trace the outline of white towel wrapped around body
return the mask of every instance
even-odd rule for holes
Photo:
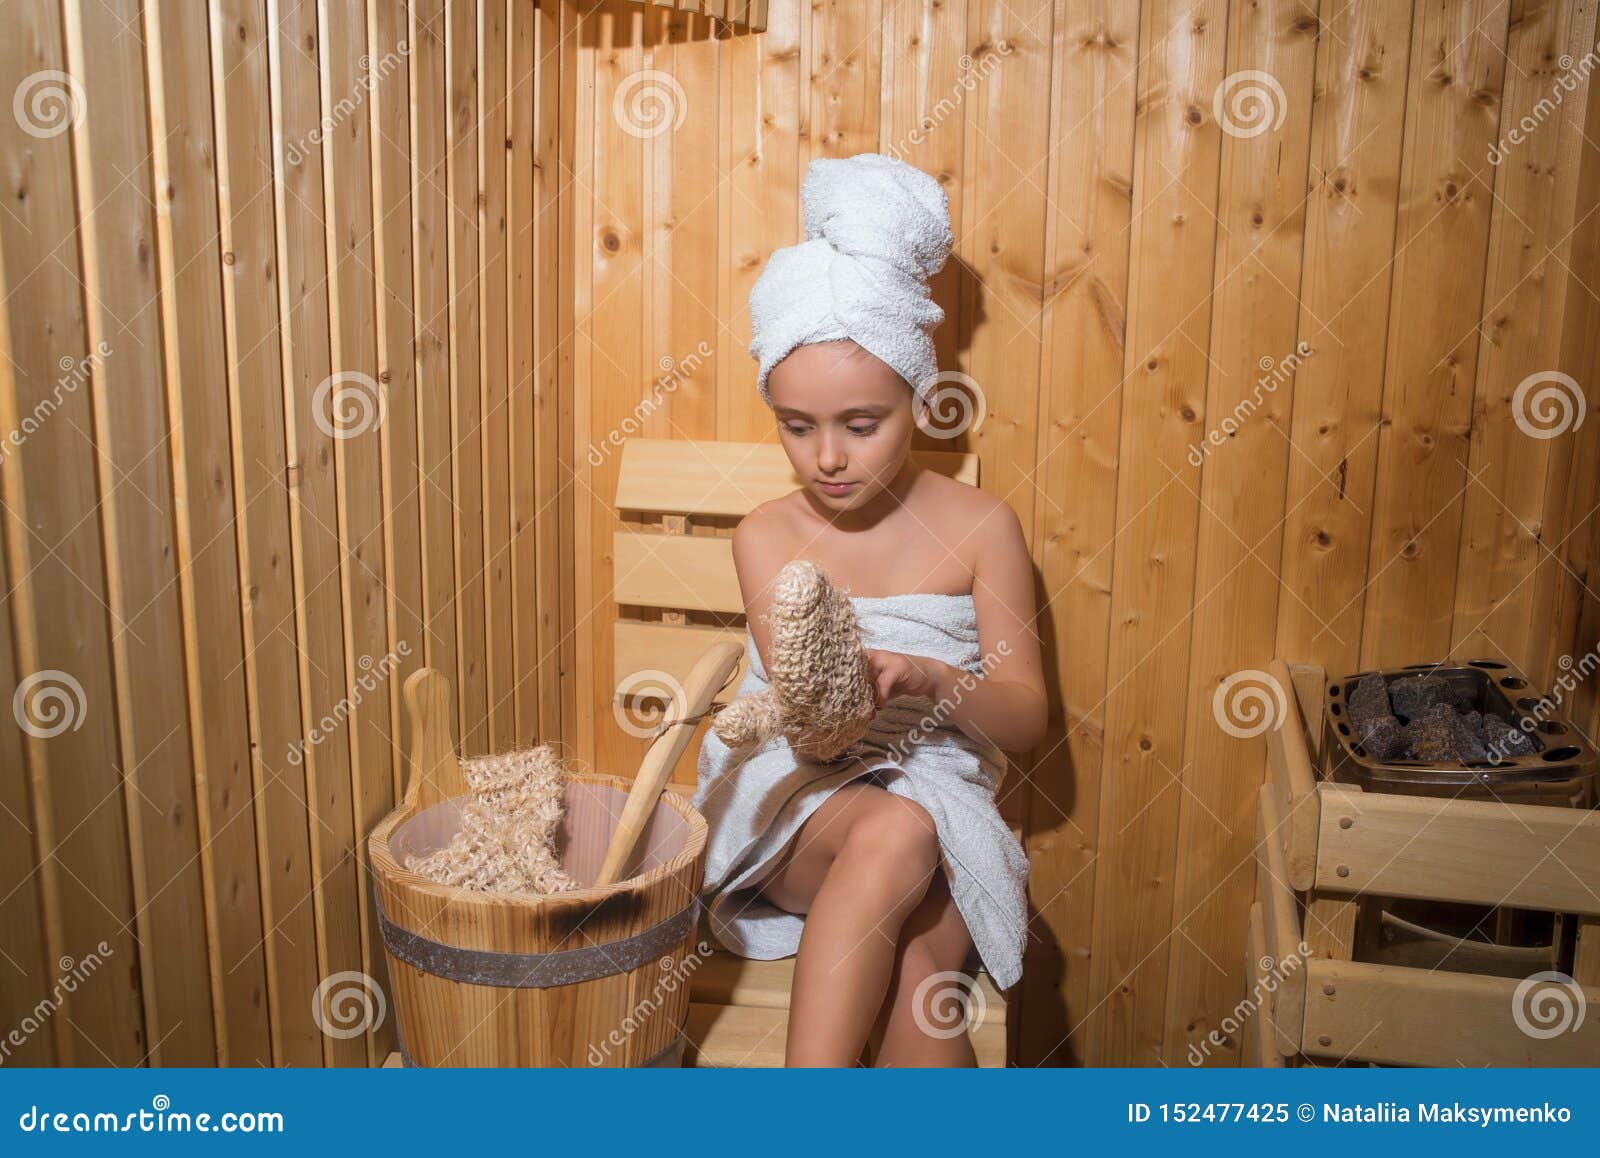
[[[994,798],[1008,766],[1001,751],[931,717],[935,706],[925,698],[901,696],[889,701],[851,755],[827,764],[799,759],[782,736],[752,749],[732,750],[709,731],[700,750],[694,806],[707,818],[709,830],[704,894],[715,939],[740,956],[768,960],[796,953],[805,918],[780,909],[756,892],[804,821],[839,787],[867,776],[895,795],[913,800],[929,812],[938,830],[942,867],[985,969],[1001,989],[1020,979],[1027,924],[1026,891],[1028,864],[1024,851],[999,812]],[[852,597],[866,647],[934,657],[982,677],[973,596],[916,593],[883,597]],[[753,638],[747,641],[748,670],[737,692],[750,695],[768,685]]]

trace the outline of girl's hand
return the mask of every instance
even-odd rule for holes
[[[890,699],[900,695],[920,696],[937,701],[943,678],[951,669],[951,665],[937,659],[869,648],[865,650],[868,663],[869,677],[874,687],[876,706],[880,711]]]

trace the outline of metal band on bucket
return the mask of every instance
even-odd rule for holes
[[[551,988],[625,973],[665,954],[691,935],[700,918],[701,902],[697,894],[684,909],[637,934],[605,945],[529,954],[465,948],[439,942],[394,924],[386,916],[374,881],[374,898],[382,939],[390,954],[423,972],[466,983],[509,988]]]

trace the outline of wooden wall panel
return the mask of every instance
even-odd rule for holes
[[[56,86],[54,94],[27,106],[34,116],[0,118],[0,164],[9,212],[0,215],[0,238],[7,277],[4,302],[10,357],[2,370],[7,426],[4,523],[15,686],[1,689],[8,705],[20,694],[25,710],[0,716],[0,726],[19,730],[33,811],[27,817],[38,859],[23,879],[3,881],[4,893],[30,888],[36,875],[42,896],[45,957],[39,974],[4,970],[7,1010],[21,1017],[57,990],[58,978],[92,953],[105,960],[93,984],[81,985],[33,1035],[51,1034],[58,1063],[138,1065],[151,1049],[139,984],[137,901],[132,877],[122,754],[119,748],[111,616],[107,604],[107,561],[97,513],[104,499],[94,433],[95,369],[86,326],[69,125],[81,108],[81,95],[62,90],[66,56],[58,4],[33,0],[8,7],[6,36],[0,38],[0,73],[13,93],[23,84]]]
[[[157,289],[155,224],[148,192],[153,187],[138,6],[123,3],[90,20],[77,5],[63,5],[68,71],[82,79],[85,120],[72,135],[87,339],[91,351],[108,351],[91,375],[95,442],[100,451],[101,499],[115,683],[134,898],[139,915],[141,974],[152,979],[142,992],[152,1060],[200,1065],[215,1061],[217,1044],[210,1002],[212,960],[204,941],[188,934],[206,921],[201,877],[186,870],[200,850],[196,817],[188,806],[199,763],[201,782],[213,777],[236,790],[251,772],[243,727],[243,673],[209,670],[218,724],[192,746],[184,678],[184,638],[162,372],[161,316],[150,306]],[[261,953],[252,950],[236,972],[223,976],[225,1039],[249,1058],[268,1057],[265,978]],[[260,939],[248,812],[221,848],[244,857],[245,944]],[[157,968],[157,946],[170,947]],[[237,634],[223,644],[237,653]]]
[[[655,436],[774,439],[748,354],[747,292],[773,249],[800,239],[799,188],[811,158],[894,151],[938,177],[950,197],[958,250],[933,289],[948,315],[937,349],[984,393],[985,421],[953,442],[982,456],[984,485],[1013,505],[1033,544],[1053,709],[1047,742],[1013,758],[1002,805],[1030,853],[1032,927],[1013,1044],[1019,1064],[1177,1064],[1205,1040],[1246,986],[1241,954],[1259,748],[1217,728],[1215,690],[1277,656],[1336,669],[1489,649],[1552,681],[1598,646],[1600,424],[1533,439],[1517,423],[1516,391],[1531,373],[1571,374],[1586,412],[1599,406],[1600,98],[1572,65],[1593,46],[1594,0],[1459,0],[1257,5],[1238,0],[893,0],[771,3],[761,34],[707,15],[609,0],[440,0],[318,6],[313,0],[226,0],[125,9],[126,27],[40,0],[7,9],[0,92],[54,69],[71,76],[59,127],[0,122],[8,213],[0,216],[0,542],[4,543],[0,702],[56,671],[82,690],[75,726],[49,737],[1,715],[0,1014],[20,1022],[73,961],[105,942],[107,968],[6,1058],[77,1063],[371,1064],[387,1053],[395,1026],[330,1024],[332,989],[384,987],[361,839],[403,784],[397,685],[422,662],[450,672],[468,750],[552,739],[580,765],[629,773],[643,746],[617,724],[612,699],[614,456],[591,456],[679,362],[710,347],[644,422]],[[1264,72],[1272,121],[1259,134],[1224,131],[1225,80]],[[1312,351],[1247,416],[1239,407],[1300,341]],[[341,374],[382,404],[354,438],[360,407],[331,407]],[[1567,689],[1580,724],[1600,726],[1594,681]],[[1224,1041],[1204,1062],[1234,1065],[1238,1046]],[[1190,455],[1228,417],[1223,442]]]
[[[1241,738],[1225,730],[1215,713],[1215,693],[1237,673],[1259,671],[1259,657],[1271,654],[1274,644],[1295,369],[1317,352],[1298,338],[1313,83],[1318,27],[1315,11],[1292,2],[1243,5],[1228,14],[1227,78],[1218,92],[1223,136],[1207,396],[1202,421],[1210,428],[1227,419],[1233,435],[1220,448],[1209,444],[1200,486],[1182,781],[1185,789],[1179,819],[1163,1057],[1187,1056],[1233,1011],[1241,978],[1213,962],[1237,959],[1255,886],[1255,818],[1237,806],[1265,777],[1264,745],[1258,737]],[[1237,1064],[1238,1042],[1210,1056],[1212,1064]],[[1228,685],[1235,693],[1262,680],[1249,675]],[[1245,607],[1262,609],[1252,616],[1228,613]]]
[[[251,764],[261,865],[262,938],[267,949],[267,1005],[272,1023],[272,1058],[289,1065],[322,1065],[322,1034],[304,1012],[318,983],[315,911],[306,901],[312,889],[305,767],[287,757],[302,735],[294,625],[294,590],[283,400],[283,363],[278,346],[278,265],[274,215],[272,99],[266,15],[258,4],[221,0],[211,10],[211,89],[216,97],[219,238],[222,248],[222,302],[234,459],[238,553],[245,634],[245,685],[250,713]]]
[[[1465,494],[1474,486],[1468,468],[1478,354],[1477,325],[1484,297],[1490,216],[1496,175],[1486,159],[1499,124],[1509,16],[1507,0],[1457,3],[1426,0],[1415,6],[1390,317],[1407,322],[1389,330],[1385,383],[1362,646],[1363,666],[1436,660],[1448,655]]]
[[[512,279],[511,238],[534,238],[533,203],[546,210],[542,255],[554,258],[555,181],[534,198],[536,141],[554,162],[560,59],[537,60],[538,36],[555,52],[560,11],[504,0],[320,5],[311,0],[234,0],[142,6],[119,0],[93,20],[73,4],[35,3],[6,10],[0,83],[43,93],[26,118],[0,125],[0,160],[11,208],[0,227],[0,529],[4,543],[0,691],[64,713],[60,734],[28,716],[0,715],[5,856],[0,857],[0,1015],[27,1035],[5,1060],[83,1064],[367,1065],[385,1059],[394,1041],[394,1019],[360,1020],[361,994],[387,987],[363,865],[365,832],[391,808],[400,779],[399,683],[425,660],[468,679],[466,733],[513,739],[511,518],[553,528],[558,497],[555,373],[559,287],[528,246]],[[560,645],[560,572],[536,578],[527,563],[520,619]],[[560,740],[559,671],[529,647],[529,671],[557,696],[524,700],[527,740]],[[531,390],[512,423],[507,414],[513,361],[530,388],[541,356],[552,412],[536,422]],[[102,966],[46,1018],[32,1016],[92,953]],[[493,732],[485,647],[497,641]],[[512,511],[512,459],[529,464]]]
[[[1585,220],[1596,199],[1578,142],[1590,100],[1586,79],[1507,166],[1490,165],[1486,149],[1540,103],[1590,45],[1593,1],[1419,0],[1415,3],[1008,3],[889,0],[858,6],[783,0],[759,37],[719,28],[714,112],[692,98],[676,126],[640,150],[617,134],[610,97],[651,68],[697,88],[703,79],[663,56],[647,29],[677,19],[651,12],[641,33],[615,4],[579,4],[573,123],[573,427],[583,446],[635,404],[663,348],[693,335],[704,261],[715,255],[718,438],[775,438],[747,356],[747,292],[773,249],[798,241],[798,193],[810,158],[875,150],[899,154],[939,178],[951,198],[958,253],[933,288],[949,319],[936,340],[943,368],[968,373],[985,393],[986,422],[957,443],[983,455],[984,483],[1024,517],[1036,557],[1054,710],[1050,737],[1036,753],[1014,757],[1004,806],[1026,834],[1034,905],[1016,1055],[1024,1064],[1173,1064],[1209,1037],[1249,982],[1240,970],[1261,740],[1230,736],[1213,717],[1218,687],[1279,657],[1345,671],[1378,661],[1415,662],[1500,637],[1507,655],[1557,670],[1600,620],[1586,605],[1595,444],[1560,437],[1526,454],[1507,409],[1518,381],[1543,363],[1584,366]],[[576,749],[611,766],[639,752],[609,737],[610,476],[604,467],[582,477],[574,615],[589,722],[575,731]],[[682,166],[717,117],[716,242],[681,210]],[[1204,1051],[1207,1065],[1237,1064],[1232,1042]],[[1507,54],[1518,66],[1508,102],[1499,98]]]

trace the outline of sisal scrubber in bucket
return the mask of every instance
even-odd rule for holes
[[[797,754],[823,763],[839,757],[864,736],[877,710],[868,665],[853,606],[817,563],[799,559],[785,566],[775,578],[769,618],[770,638],[767,674],[770,686],[760,692],[737,698],[714,717],[713,730],[730,748],[763,743],[781,733]]]
[[[564,794],[568,777],[559,755],[547,744],[535,748],[461,761],[462,773],[473,795],[460,809],[460,827],[447,845],[425,856],[409,858],[406,867],[438,883],[482,891],[552,893],[575,889],[578,883],[562,867],[555,843],[565,815]]]

